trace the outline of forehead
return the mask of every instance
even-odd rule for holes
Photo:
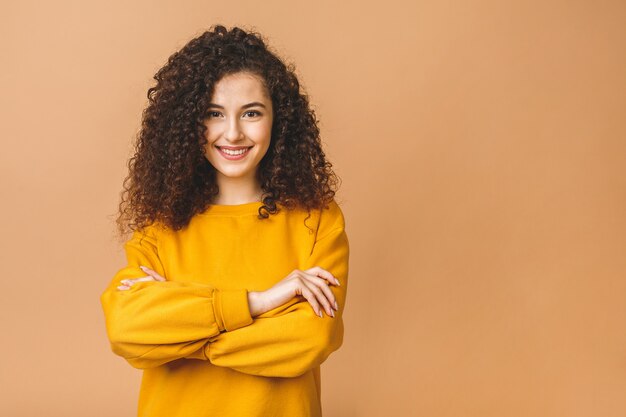
[[[235,104],[238,103],[254,101],[269,102],[269,94],[261,78],[254,74],[243,72],[230,74],[223,77],[215,84],[211,102],[218,104],[231,103]]]

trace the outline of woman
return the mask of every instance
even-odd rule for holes
[[[343,214],[334,198],[338,181],[322,151],[317,122],[291,66],[286,66],[267,46],[259,34],[218,25],[184,45],[155,76],[158,85],[150,89],[135,154],[130,161],[117,223],[122,234],[130,229],[133,236],[124,244],[128,264],[117,272],[100,298],[112,351],[143,372],[138,408],[138,416],[247,416],[321,416],[320,364],[343,344],[342,314],[346,299],[349,249]]]

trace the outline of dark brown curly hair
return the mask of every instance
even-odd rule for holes
[[[176,230],[184,228],[195,214],[205,211],[219,193],[215,169],[205,156],[203,149],[207,142],[205,121],[215,84],[224,76],[241,71],[245,71],[260,76],[269,92],[274,111],[269,148],[259,164],[257,175],[263,192],[262,205],[257,216],[262,219],[278,212],[277,202],[289,209],[299,207],[307,210],[324,208],[333,198],[340,180],[333,171],[322,149],[316,113],[310,108],[308,96],[302,90],[295,73],[295,66],[290,63],[286,65],[267,45],[261,34],[236,27],[230,29],[218,24],[190,41],[178,51],[171,55],[166,64],[155,74],[156,85],[148,89],[147,95],[149,102],[142,115],[142,125],[135,144],[135,153],[128,162],[129,172],[123,183],[117,223],[120,234],[143,228],[156,221]]]

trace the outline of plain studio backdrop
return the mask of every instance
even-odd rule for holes
[[[0,14],[2,149],[0,156],[2,204],[0,252],[2,259],[0,386],[0,416],[131,416],[135,414],[141,373],[109,350],[99,296],[126,258],[114,235],[114,220],[123,178],[154,74],[173,52],[217,22],[260,31],[279,54],[294,64],[321,122],[322,137],[327,154],[343,181],[337,198],[346,216],[351,253],[344,345],[321,366],[324,416],[328,417],[413,416],[626,416],[626,4],[622,1],[315,1],[191,1],[33,2],[3,1]]]

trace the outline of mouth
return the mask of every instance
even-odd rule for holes
[[[226,159],[231,160],[238,160],[242,159],[247,155],[249,151],[253,146],[241,146],[237,147],[227,146],[215,146],[220,154]]]

